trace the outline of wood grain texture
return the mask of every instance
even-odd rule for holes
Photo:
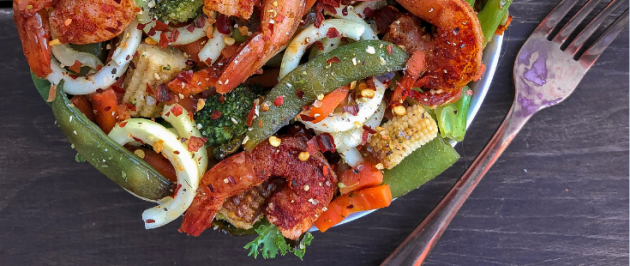
[[[270,260],[248,258],[242,248],[252,237],[231,237],[208,231],[196,239],[177,232],[178,222],[156,230],[144,230],[140,213],[152,204],[139,201],[102,176],[87,163],[75,163],[73,150],[55,125],[50,108],[42,101],[32,85],[10,11],[0,10],[0,127],[0,265],[190,265],[199,263],[206,265],[298,264],[303,265],[378,265],[422,220],[446,193],[490,138],[507,112],[513,98],[511,71],[515,56],[526,38],[557,1],[514,1],[510,10],[515,20],[506,33],[502,59],[492,87],[463,144],[456,147],[463,158],[438,178],[395,202],[390,207],[347,225],[332,229],[325,234],[316,233],[303,263],[291,256]],[[628,31],[624,31],[612,44],[569,99],[557,106],[539,113],[531,120],[485,177],[458,214],[428,259],[426,265],[628,265],[628,179],[629,173],[628,84]]]

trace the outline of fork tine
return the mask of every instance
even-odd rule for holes
[[[576,0],[562,0],[547,16],[539,25],[534,32],[541,32],[545,34],[545,35],[549,35],[562,19],[573,7],[577,2]]]
[[[571,43],[567,48],[566,52],[570,53],[575,56],[577,52],[581,50],[586,42],[594,33],[601,25],[605,20],[617,7],[623,3],[623,1],[617,0],[612,0],[606,7],[606,8],[599,13],[579,34]]]
[[[620,32],[624,30],[626,26],[629,22],[629,18],[628,9],[626,9],[598,38],[579,59],[583,66],[588,67],[592,66],[599,57],[610,44],[616,38]]]
[[[587,4],[582,7],[578,13],[574,15],[571,19],[560,31],[555,37],[553,41],[562,45],[582,22],[588,14],[592,12],[597,5],[602,0],[589,0]]]

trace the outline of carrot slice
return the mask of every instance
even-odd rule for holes
[[[341,195],[349,193],[353,191],[359,190],[364,188],[377,186],[381,184],[383,180],[383,176],[382,172],[378,169],[371,163],[363,163],[352,169],[345,170],[340,177],[340,182],[344,185],[340,189]]]
[[[117,98],[116,93],[112,88],[102,91],[98,91],[89,95],[90,102],[94,111],[96,124],[107,134],[112,130],[118,120],[117,119],[118,113]]]
[[[343,195],[333,200],[326,209],[313,224],[323,233],[333,226],[339,223],[349,215],[356,212],[382,208],[389,206],[392,200],[391,191],[389,185],[383,185],[374,187],[352,192],[349,194]]]
[[[312,123],[317,123],[328,117],[329,114],[334,111],[335,108],[347,97],[350,87],[348,84],[335,90],[324,96],[324,98],[320,101],[322,105],[318,107],[314,107],[310,109],[309,117],[313,117]]]
[[[90,121],[94,122],[94,115],[92,107],[88,97],[84,95],[75,95],[77,96],[73,96],[70,100],[74,106],[78,108]]]
[[[128,150],[132,152],[137,155],[135,150],[141,150],[144,155],[142,159],[148,163],[167,179],[172,182],[177,182],[176,172],[173,166],[170,161],[160,154],[150,149],[145,148],[141,147],[136,147],[128,145],[123,146]]]

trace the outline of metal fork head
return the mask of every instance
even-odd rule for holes
[[[516,91],[514,106],[514,116],[529,117],[537,111],[561,102],[572,93],[588,70],[608,46],[625,27],[628,23],[628,9],[589,47],[584,47],[585,40],[589,39],[606,18],[618,7],[623,0],[612,0],[602,12],[568,45],[568,49],[561,49],[580,23],[593,9],[600,0],[591,0],[575,15],[552,41],[548,40],[552,32],[559,27],[559,23],[573,7],[577,0],[563,0],[556,7],[540,24],[528,39],[520,50],[515,63],[513,72]],[[582,50],[587,50],[581,57],[575,58]]]

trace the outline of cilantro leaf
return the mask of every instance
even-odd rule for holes
[[[298,257],[302,259],[305,253],[305,247],[311,243],[313,237],[310,233],[306,233],[296,247],[292,247],[282,235],[276,226],[266,221],[255,230],[259,236],[251,242],[247,244],[244,248],[250,250],[248,256],[254,256],[255,259],[261,252],[264,259],[275,258],[279,253],[283,256],[290,252],[294,253]]]

